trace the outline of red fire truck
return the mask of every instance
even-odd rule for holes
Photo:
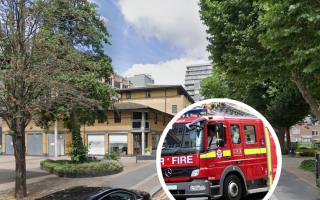
[[[167,134],[163,145],[160,159],[163,178],[171,194],[177,199],[185,199],[189,197],[209,197],[213,199],[217,199],[222,197],[226,200],[239,200],[249,194],[261,192],[267,192],[270,188],[275,177],[277,164],[276,151],[276,147],[273,139],[267,128],[260,119],[253,117],[221,116],[200,115],[196,116],[179,118],[173,125]]]

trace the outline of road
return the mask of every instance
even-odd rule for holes
[[[270,199],[271,200],[320,200],[320,190],[315,187],[312,183],[308,183],[300,179],[295,175],[294,174],[289,172],[284,169],[282,169],[282,171],[280,179],[277,187],[274,193]],[[256,194],[254,195],[250,195],[248,199],[253,200],[262,200],[265,196],[260,194]],[[208,198],[190,198],[187,200],[201,200],[206,199]]]
[[[316,188],[311,184],[313,183],[308,183],[300,179],[295,175],[289,172],[284,169],[282,169],[281,177],[279,181],[279,183],[271,199],[272,200],[320,200],[320,190]]]
[[[129,172],[122,173],[117,176],[111,177],[106,180],[103,184],[104,186],[116,188],[114,187],[117,187],[135,189],[139,189],[144,191],[148,191],[148,190],[153,188],[158,185],[158,190],[160,187],[160,183],[159,183],[156,171],[156,167],[155,162],[152,162],[142,167],[128,171]],[[150,187],[151,188],[144,188],[149,186],[147,183],[151,183],[149,182],[154,182],[155,185],[150,185]]]
[[[107,176],[83,178],[68,178],[58,177],[54,175],[51,175],[40,169],[40,161],[47,158],[43,157],[27,157],[27,163],[28,179],[27,179],[29,195],[30,199],[47,195],[65,189],[79,186],[98,187],[119,187],[129,189],[133,189],[146,191],[152,194],[161,188],[156,172],[156,168],[155,161],[151,160],[141,161],[137,163],[135,157],[125,157],[120,159],[124,166],[124,169],[121,173]],[[0,199],[7,199],[12,196],[14,189],[14,179],[15,175],[14,166],[15,164],[13,156],[0,156]],[[68,159],[67,157],[62,159]]]

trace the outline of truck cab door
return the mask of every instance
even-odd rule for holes
[[[240,125],[237,123],[230,123],[230,129],[229,127],[230,133],[230,137],[231,143],[230,141],[231,146],[233,165],[237,166],[241,169],[243,173],[246,173],[244,166],[244,160],[243,162],[244,156],[244,147],[243,143],[244,139],[243,135],[241,132]]]
[[[244,155],[246,163],[247,175],[247,179],[251,181],[254,181],[264,179],[267,168],[266,151],[266,147],[265,145],[263,129],[261,129],[260,124],[256,123],[244,123],[242,127],[243,129],[245,139],[244,142]]]

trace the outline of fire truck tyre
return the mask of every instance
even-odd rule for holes
[[[235,175],[230,175],[228,176],[227,176],[224,182],[223,189],[223,196],[225,200],[240,200],[242,196],[242,185],[240,179]]]

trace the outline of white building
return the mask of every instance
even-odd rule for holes
[[[202,64],[200,65],[193,65],[187,66],[185,78],[185,87],[190,96],[197,102],[198,101],[203,100],[203,98],[200,94],[201,85],[201,81],[206,78],[212,75],[212,65],[210,64]]]

